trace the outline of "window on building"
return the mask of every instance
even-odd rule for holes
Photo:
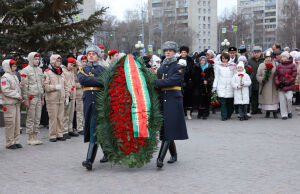
[[[211,20],[210,16],[209,18],[208,16],[208,22],[212,21]]]
[[[206,39],[203,39],[203,44],[206,44]]]
[[[203,29],[206,29],[206,24],[203,24]]]
[[[203,14],[206,14],[206,9],[203,9]]]
[[[198,9],[199,14],[201,14],[201,8]]]
[[[208,9],[208,14],[211,14],[211,9]]]
[[[211,2],[209,1],[207,3],[209,7],[211,4]]]
[[[203,1],[203,6],[206,6],[206,1]]]
[[[204,15],[203,17],[203,21],[206,21],[206,17]]]
[[[208,29],[210,29],[211,25],[209,23],[208,25]]]

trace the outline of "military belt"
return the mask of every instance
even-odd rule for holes
[[[85,87],[84,86],[83,91],[99,91],[102,89],[99,87]]]
[[[160,90],[164,91],[177,90],[181,91],[182,88],[178,86],[174,86],[174,87],[163,88]]]

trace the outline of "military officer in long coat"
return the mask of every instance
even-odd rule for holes
[[[171,158],[167,163],[173,163],[177,161],[177,155],[176,148],[174,140],[184,140],[188,138],[183,105],[183,97],[181,89],[184,79],[184,75],[186,67],[186,61],[182,59],[178,63],[175,55],[178,50],[178,46],[176,42],[168,41],[163,44],[163,50],[166,57],[162,63],[162,66],[158,70],[158,79],[155,86],[161,90],[161,101],[162,105],[164,122],[163,127],[161,131],[161,140],[162,142],[158,158],[157,159],[157,167],[162,168],[164,159],[168,150],[170,150]]]
[[[83,68],[79,68],[78,73],[78,78],[79,82],[83,88],[83,92],[84,112],[85,123],[84,130],[84,142],[89,142],[89,146],[86,160],[81,164],[88,169],[86,170],[92,170],[92,165],[95,159],[98,147],[96,143],[96,136],[94,135],[96,130],[96,98],[98,93],[101,89],[103,87],[98,78],[102,73],[104,71],[104,67],[101,66],[99,62],[99,58],[101,54],[101,50],[96,46],[92,46],[88,47],[86,51],[88,60],[87,66]],[[107,160],[105,154],[105,163]]]

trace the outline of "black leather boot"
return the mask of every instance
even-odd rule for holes
[[[170,142],[169,149],[171,156],[170,161],[169,159],[168,163],[175,163],[177,160],[177,155],[176,146],[174,140],[173,140]]]
[[[161,145],[161,146],[158,158],[157,159],[157,166],[158,168],[162,168],[163,166],[163,162],[167,152],[169,148],[170,141],[163,141]]]
[[[103,157],[100,161],[100,163],[104,163],[108,162],[108,156],[104,151],[102,145],[100,144],[102,151],[104,155]]]
[[[108,159],[107,154],[104,153],[104,155],[102,159],[101,158],[100,163],[104,163],[108,162]]]
[[[83,161],[82,164],[85,168],[86,167],[87,170],[92,170],[92,166],[95,159],[98,147],[99,146],[94,143],[90,143],[89,146],[88,150],[87,157],[86,161]]]

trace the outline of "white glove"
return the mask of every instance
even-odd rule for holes
[[[67,98],[65,102],[66,102],[66,105],[70,104],[69,103],[69,98]]]
[[[62,86],[60,85],[56,85],[56,90],[61,90]]]
[[[213,93],[216,91],[216,87],[215,86],[212,90],[212,94]]]
[[[187,66],[187,64],[186,60],[182,59],[180,59],[178,63],[178,64],[183,66]]]

